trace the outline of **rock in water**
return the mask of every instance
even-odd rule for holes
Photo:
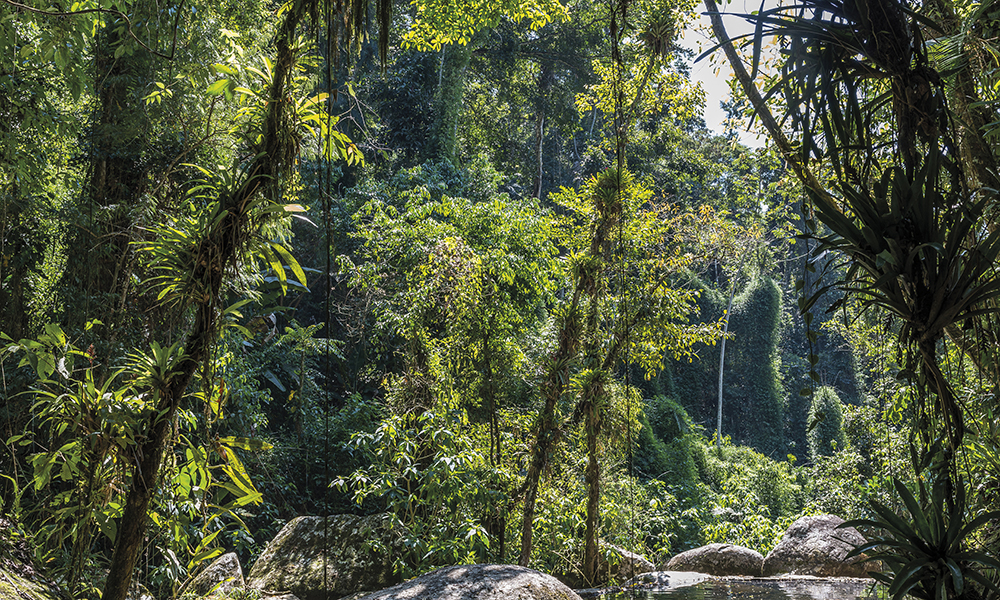
[[[718,576],[761,576],[764,558],[760,553],[748,548],[736,545],[719,543],[713,543],[684,552],[672,557],[663,570],[672,571],[683,571],[703,573]]]
[[[179,594],[191,593],[198,596],[215,595],[225,596],[234,589],[244,587],[244,577],[238,556],[233,551],[218,557],[204,570],[192,580],[183,586]]]
[[[705,573],[674,571],[655,571],[642,574],[624,583],[623,588],[633,590],[663,591],[696,585],[711,578]]]
[[[866,577],[869,570],[877,570],[876,566],[862,562],[864,557],[845,558],[857,546],[865,543],[864,537],[854,528],[836,529],[844,520],[834,515],[820,515],[801,518],[794,522],[784,534],[778,544],[766,557],[763,564],[763,575],[768,576],[785,573],[826,577]]]
[[[464,565],[442,568],[393,587],[364,596],[361,600],[572,600],[581,600],[575,592],[553,577],[524,567],[509,565]]]
[[[248,587],[265,591],[289,591],[303,600],[325,600],[329,591],[329,598],[336,598],[364,590],[379,590],[399,582],[401,578],[394,573],[393,564],[395,559],[405,553],[401,531],[393,526],[393,519],[387,515],[360,517],[352,515],[329,515],[325,537],[323,529],[323,517],[316,516],[298,517],[289,522],[267,546],[251,570],[247,582]],[[326,569],[324,574],[324,553]]]

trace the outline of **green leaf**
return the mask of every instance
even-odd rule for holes
[[[102,519],[104,518],[99,518],[97,523],[102,534],[106,536],[109,541],[113,544],[117,542],[117,520],[112,518]]]
[[[210,547],[212,543],[219,534],[222,533],[223,529],[217,529],[207,535],[201,540],[196,548],[195,547],[195,552],[200,552]]]
[[[188,564],[187,569],[190,572],[199,564],[215,558],[223,553],[223,549],[217,547],[213,548],[206,548],[194,554]],[[218,533],[223,530],[217,530],[213,535]]]
[[[894,574],[893,583],[888,590],[889,595],[895,598],[901,598],[907,594],[917,583],[921,578],[921,573],[928,565],[926,558],[921,557],[912,561]]]
[[[922,538],[927,541],[933,543],[934,537],[928,524],[922,509],[917,503],[915,498],[901,481],[895,478],[893,482],[896,489],[897,493],[903,501],[911,515],[917,527],[917,530]]]
[[[37,355],[37,361],[34,367],[39,378],[45,380],[49,378],[56,369],[56,359],[54,355],[48,352],[42,352]]]
[[[274,447],[264,440],[252,438],[229,436],[219,438],[219,443],[231,447],[237,448],[248,451],[264,451],[272,449]]]
[[[239,317],[243,316],[239,313],[239,309],[252,301],[249,299],[244,299],[234,303],[225,309],[222,314],[227,315],[233,314],[235,316]]]
[[[954,560],[948,557],[945,561],[945,565],[951,573],[955,593],[961,596],[964,588],[964,579],[961,570]]]
[[[67,337],[60,327],[54,323],[45,323],[44,328],[45,333],[40,339],[45,338],[52,344],[61,348],[67,344]]]
[[[1000,594],[1000,586],[995,582],[979,573],[975,570],[970,570],[966,572],[966,577],[974,581],[988,590],[990,590],[995,594]],[[994,569],[1000,569],[1000,567],[993,566]]]
[[[263,376],[267,379],[278,388],[279,391],[283,392],[287,391],[285,387],[277,377],[272,370],[268,369],[269,370],[264,371]]]
[[[291,269],[297,280],[301,283],[303,287],[307,287],[307,281],[306,276],[301,266],[291,253],[282,245],[277,243],[273,243],[272,246],[285,262]]]
[[[283,266],[274,254],[270,250],[268,247],[264,247],[261,252],[262,256],[268,263],[270,267],[277,277],[283,294],[287,294],[287,278]]]
[[[228,325],[244,336],[247,340],[251,340],[255,337],[253,333],[245,326],[234,323],[230,325]],[[250,342],[244,342],[246,344]]]
[[[992,511],[979,516],[965,526],[958,536],[958,540],[966,540],[971,534],[971,533],[988,523],[994,520],[1000,520],[1000,511]]]
[[[213,63],[210,68],[213,73],[217,74],[222,73],[233,76],[237,75],[237,70],[231,66],[225,64],[219,63]]]
[[[78,102],[82,94],[83,88],[83,83],[80,78],[81,77],[73,76],[68,78],[69,87],[71,96],[74,102]]]
[[[207,94],[214,96],[219,96],[226,93],[229,88],[231,81],[228,79],[220,79],[209,86],[207,90]]]

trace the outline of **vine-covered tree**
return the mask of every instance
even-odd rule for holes
[[[829,456],[839,450],[844,450],[846,446],[846,438],[843,428],[843,406],[839,397],[834,389],[828,386],[823,386],[817,390],[813,396],[809,412],[810,428],[808,435],[810,455],[813,460],[821,456]]]

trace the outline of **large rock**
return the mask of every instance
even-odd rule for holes
[[[0,600],[61,600],[67,597],[63,592],[45,578],[34,566],[33,553],[28,543],[29,536],[25,535],[16,523],[0,515]]]
[[[718,543],[713,543],[683,552],[671,558],[663,570],[672,571],[681,571],[705,573],[716,576],[761,576],[764,558],[759,552],[737,545]]]
[[[0,600],[61,600],[67,597],[53,585],[41,579],[20,574],[17,567],[12,568],[8,565],[0,563]]]
[[[231,552],[218,557],[204,570],[182,587],[180,594],[190,593],[200,597],[210,595],[227,595],[234,589],[244,587],[245,583],[243,574],[237,553]]]
[[[553,577],[524,567],[509,565],[464,565],[442,568],[393,587],[365,596],[361,600],[514,600],[580,600],[579,596],[571,589]]]
[[[393,520],[387,515],[376,515],[365,517],[350,515],[329,515],[325,537],[323,529],[323,517],[315,516],[299,517],[289,522],[267,546],[250,571],[247,581],[247,587],[264,591],[289,591],[303,600],[325,600],[328,588],[330,598],[337,598],[360,591],[381,589],[399,582],[401,578],[394,573],[393,562],[406,551],[402,543],[403,533],[392,526]],[[324,574],[324,559],[327,567]]]
[[[820,515],[800,518],[789,527],[777,545],[766,557],[763,564],[763,576],[782,574],[810,575],[824,577],[866,577],[869,571],[877,568],[862,562],[864,557],[845,558],[857,546],[865,543],[864,537],[854,528],[837,529],[843,520],[833,515]]]

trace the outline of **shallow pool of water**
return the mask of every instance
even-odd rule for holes
[[[724,579],[706,581],[693,585],[662,591],[624,591],[602,597],[609,600],[870,600],[879,597],[873,592],[871,583],[860,580],[796,579]]]

